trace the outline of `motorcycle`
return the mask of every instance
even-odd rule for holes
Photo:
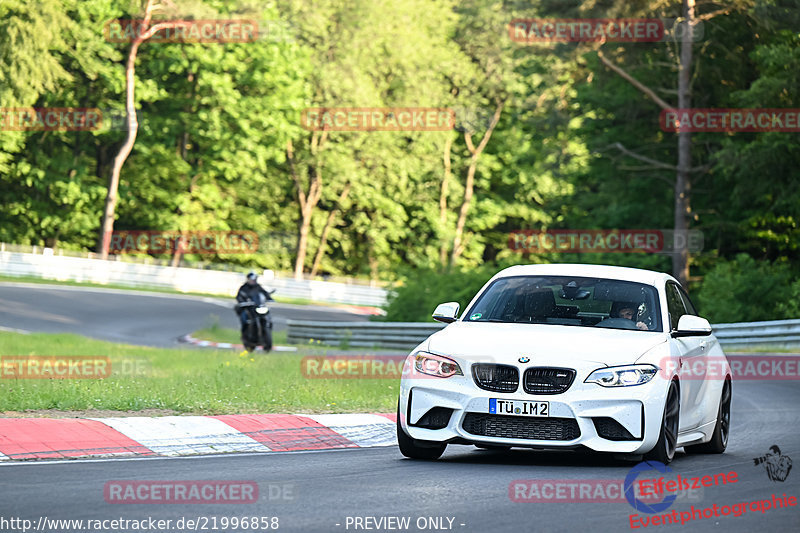
[[[238,316],[244,311],[248,316],[246,323],[242,330],[242,343],[247,351],[251,352],[258,346],[262,346],[265,352],[269,352],[272,347],[272,319],[269,313],[269,308],[263,295],[259,293],[257,301],[238,302],[234,308]]]

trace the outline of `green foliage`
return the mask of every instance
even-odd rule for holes
[[[721,260],[705,277],[697,298],[700,314],[713,323],[746,322],[790,318],[799,318],[797,303],[800,296],[800,282],[791,283],[791,275],[788,265],[756,260],[746,254],[739,254],[732,260]]]
[[[485,267],[475,269],[446,272],[424,269],[419,269],[410,273],[403,281],[402,285],[396,288],[390,296],[388,305],[386,309],[387,313],[381,320],[392,321],[426,322],[431,320],[431,315],[437,305],[444,302],[457,301],[460,306],[460,313],[465,311],[467,305],[484,284],[495,274],[497,269]]]
[[[771,260],[786,258],[793,264],[796,272],[800,257],[800,183],[796,169],[800,166],[800,145],[797,141],[797,134],[776,132],[733,135],[725,140],[720,151],[715,156],[714,189],[726,192],[714,199],[715,224],[720,234],[719,248],[722,254],[728,256],[740,251]],[[756,46],[751,53],[754,64],[759,71],[759,77],[746,89],[734,92],[731,96],[737,107],[765,107],[800,108],[800,36],[796,32],[782,31],[771,35],[767,43]],[[728,219],[728,213],[737,213],[738,217],[732,220]]]

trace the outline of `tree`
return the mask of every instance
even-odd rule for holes
[[[139,127],[136,115],[135,96],[135,67],[138,51],[141,44],[160,31],[187,25],[185,21],[168,21],[151,24],[153,13],[160,7],[152,0],[146,0],[144,11],[144,16],[141,23],[132,24],[136,29],[126,63],[126,98],[127,136],[114,159],[111,171],[99,239],[98,251],[102,259],[107,259],[109,254],[109,248],[114,225],[115,211],[118,199],[118,191],[121,171],[124,164],[131,152],[135,143]]]
[[[407,0],[391,3],[377,3],[364,0],[345,4],[328,0],[310,6],[305,2],[295,1],[282,6],[288,18],[296,22],[298,39],[314,51],[312,72],[309,81],[312,88],[307,107],[337,108],[436,107],[446,98],[446,86],[440,79],[429,74],[448,62],[454,47],[445,39],[453,21],[450,2],[433,5],[421,0]],[[350,231],[350,243],[337,242],[337,255],[347,249],[357,257],[368,257],[369,271],[376,274],[382,270],[379,265],[395,254],[390,243],[407,233],[403,193],[394,196],[402,204],[389,206],[377,194],[394,190],[397,183],[422,184],[428,169],[429,142],[444,134],[415,132],[339,132],[322,130],[303,132],[286,145],[288,173],[293,183],[298,216],[298,242],[294,273],[299,278],[306,270],[307,255],[314,254],[315,273],[324,268],[327,245],[334,230],[326,221],[347,189],[354,216],[344,220]],[[321,205],[330,207],[327,213],[318,212]],[[375,228],[387,228],[378,235]],[[319,236],[315,243],[312,234]]]
[[[636,153],[618,143],[614,145],[625,155],[657,168],[667,168],[675,171],[675,179],[673,183],[674,209],[673,228],[676,234],[686,235],[692,215],[691,201],[692,173],[708,171],[708,166],[691,167],[692,144],[690,131],[678,131],[677,165],[670,165]],[[691,85],[693,70],[693,37],[698,22],[710,20],[719,15],[729,13],[734,8],[727,8],[713,11],[700,15],[696,14],[696,0],[682,0],[681,21],[685,30],[684,36],[680,40],[680,53],[678,61],[677,92],[677,109],[688,109],[692,106]],[[675,106],[670,105],[651,88],[642,83],[624,69],[606,57],[602,50],[598,48],[597,55],[603,64],[624,79],[666,111],[674,110]],[[672,256],[672,274],[681,284],[686,285],[689,277],[689,254],[688,247],[680,247]],[[744,6],[740,3],[739,8]]]

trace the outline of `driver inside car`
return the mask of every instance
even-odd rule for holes
[[[635,303],[629,302],[615,302],[612,306],[610,317],[613,318],[623,318],[635,322],[636,328],[643,330],[649,330],[648,326],[643,321],[636,321],[638,313],[638,307]]]

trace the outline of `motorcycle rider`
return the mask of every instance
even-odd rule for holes
[[[250,301],[255,302],[257,305],[263,301],[273,301],[271,293],[267,291],[258,283],[256,273],[251,271],[246,277],[246,281],[239,289],[236,297],[237,303],[242,303]],[[247,310],[239,309],[239,316],[243,333],[245,331],[249,317]],[[264,295],[264,300],[261,300],[261,295]]]

